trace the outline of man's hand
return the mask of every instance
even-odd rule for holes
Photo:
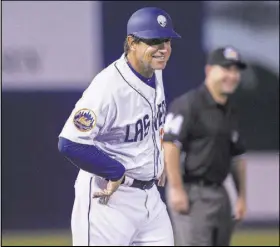
[[[180,214],[187,214],[189,211],[189,200],[187,194],[183,188],[170,188],[168,194],[169,199],[169,203],[172,209],[176,212]]]
[[[235,208],[235,216],[236,220],[241,221],[244,219],[246,212],[246,203],[245,199],[244,199],[240,197],[237,200]]]
[[[99,202],[102,204],[107,204],[111,195],[116,191],[122,182],[124,178],[124,174],[120,179],[116,181],[112,181],[110,180],[107,185],[106,189],[102,190],[104,191],[95,192],[93,196],[93,198],[100,198]]]
[[[166,174],[164,169],[158,181],[158,186],[163,187],[165,186],[166,182]]]

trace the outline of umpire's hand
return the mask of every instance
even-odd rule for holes
[[[107,183],[107,187],[103,191],[99,191],[94,193],[93,198],[100,198],[99,202],[102,204],[107,204],[111,195],[116,191],[122,182],[124,178],[124,174],[119,180],[115,181],[108,180],[110,181]]]
[[[180,214],[187,214],[189,210],[189,200],[186,192],[183,188],[179,188],[171,187],[168,192],[170,208],[171,206],[172,210]]]

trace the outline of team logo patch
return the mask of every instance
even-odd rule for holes
[[[234,49],[230,48],[226,48],[224,51],[224,57],[227,59],[234,60],[238,60],[238,54]]]
[[[161,15],[160,14],[157,18],[157,20],[160,26],[165,27],[167,23],[167,20],[165,16]]]
[[[93,111],[92,111],[88,109],[80,109],[75,115],[73,121],[76,128],[81,131],[84,132],[91,131],[89,130],[93,129],[96,123],[96,116]]]

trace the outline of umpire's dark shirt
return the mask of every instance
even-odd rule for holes
[[[182,151],[186,152],[185,165],[185,179],[190,180],[200,178],[209,182],[222,183],[229,173],[232,157],[243,154],[245,151],[240,135],[238,127],[237,114],[235,110],[232,106],[229,101],[224,105],[217,104],[212,97],[207,87],[203,84],[202,86],[183,95],[171,102],[166,119],[164,141],[170,141],[181,145]]]

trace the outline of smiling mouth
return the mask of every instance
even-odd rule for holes
[[[151,56],[154,58],[158,60],[163,61],[165,60],[165,57],[163,56]]]

